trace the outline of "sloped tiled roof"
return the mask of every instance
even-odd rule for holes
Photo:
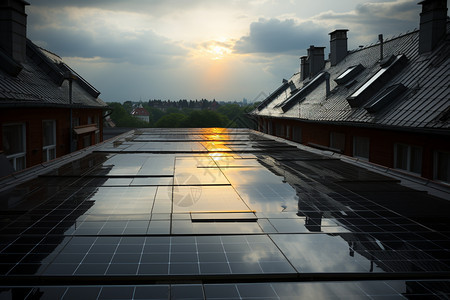
[[[131,114],[134,116],[148,116],[150,115],[148,111],[144,108],[143,107],[139,107],[134,109],[133,110]]]
[[[27,60],[21,63],[23,69],[15,76],[7,73],[4,69],[0,67],[0,107],[15,106],[69,106],[69,81],[65,79],[68,75],[73,78],[72,91],[72,106],[89,107],[106,107],[106,103],[97,97],[100,93],[78,74],[65,64],[60,57],[48,51],[38,47],[28,40],[27,43]]]
[[[324,80],[304,97],[298,99],[294,98],[297,91],[307,86],[310,80],[300,81],[300,74],[296,73],[289,80],[296,84],[297,90],[291,94],[291,90],[284,83],[282,91],[277,90],[277,96],[270,99],[270,103],[264,102],[264,106],[254,110],[252,114],[258,116],[298,119],[317,122],[325,122],[352,125],[386,127],[401,127],[411,129],[449,129],[450,125],[448,116],[450,108],[450,38],[449,33],[434,51],[420,55],[418,51],[419,39],[419,30],[389,39],[384,42],[384,57],[403,55],[406,57],[406,66],[392,72],[388,82],[361,102],[357,107],[351,107],[347,98],[360,88],[368,80],[381,69],[379,61],[380,55],[379,43],[350,52],[341,62],[332,67],[328,61],[324,71],[330,74],[330,95],[326,96],[326,84]],[[381,108],[376,111],[369,112],[365,107],[379,98],[387,88],[397,84],[403,84],[406,89]],[[360,64],[365,68],[351,80],[357,80],[349,87],[344,84],[338,85],[334,80],[349,68]],[[283,111],[283,103],[289,102],[292,98],[295,105],[289,105],[288,109]],[[450,32],[449,25],[446,32]]]

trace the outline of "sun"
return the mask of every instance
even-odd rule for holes
[[[218,60],[223,59],[223,58],[231,53],[231,51],[230,49],[223,46],[217,45],[210,45],[207,50],[207,52],[211,55],[213,60]]]

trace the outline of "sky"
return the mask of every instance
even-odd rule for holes
[[[100,98],[107,102],[144,101],[151,99],[171,100],[188,99],[203,99],[222,101],[262,100],[279,86],[284,78],[288,79],[299,70],[299,57],[305,54],[310,45],[325,47],[326,58],[329,52],[329,33],[337,29],[348,29],[348,40],[349,50],[376,42],[381,32],[386,39],[419,27],[420,1],[402,0],[315,0],[154,0],[27,0],[31,5],[26,8],[28,19],[27,36],[36,44],[59,55],[67,63],[101,92]]]

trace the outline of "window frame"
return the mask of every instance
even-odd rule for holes
[[[409,144],[401,143],[395,143],[394,146],[394,169],[396,169],[404,171],[413,174],[421,176],[422,175],[423,161],[423,148],[419,146]],[[401,168],[397,166],[398,164],[398,147],[400,146],[407,147],[406,168],[406,169]],[[415,148],[419,150],[420,152],[420,160],[419,164],[420,164],[419,172],[413,171],[411,169],[412,149]]]
[[[43,132],[42,139],[44,142],[44,134],[46,133],[44,129],[44,123],[47,122],[51,122],[53,126],[52,127],[53,141],[54,143],[50,145],[45,146],[43,141],[42,152],[42,161],[45,162],[49,161],[56,158],[56,145],[57,143],[56,138],[57,140],[56,133],[56,120],[43,120],[42,123]],[[52,150],[54,151],[52,156],[51,154],[50,156],[51,151]]]
[[[353,136],[353,157],[368,161],[370,160],[370,139],[369,137],[359,136]],[[362,156],[355,154],[357,153],[356,149],[357,144],[357,140],[363,140],[367,141],[367,151],[368,149],[367,157]]]
[[[433,153],[433,179],[440,182],[448,184],[450,184],[450,170],[447,170],[447,179],[438,178],[438,172],[439,168],[438,167],[439,163],[438,158],[438,154],[441,153],[446,155],[449,157],[447,158],[450,162],[450,152],[441,150],[435,150]],[[446,168],[450,169],[450,165]]]
[[[5,127],[12,126],[21,126],[23,151],[7,155],[5,152],[5,156],[12,165],[15,171],[19,171],[25,169],[27,166],[27,161],[26,157],[27,149],[26,140],[27,142],[26,135],[26,123],[8,123],[2,125],[2,131],[3,131]],[[17,169],[17,162],[19,158],[23,158],[24,164],[23,163],[23,168],[19,169]],[[4,137],[4,133],[2,132],[3,137]]]
[[[343,153],[345,152],[346,140],[346,135],[345,133],[332,131],[329,136],[330,138],[329,143],[330,141],[330,148],[335,149],[341,151],[341,153]],[[342,143],[343,147],[341,148],[334,145],[337,140],[336,137],[343,137],[343,139]]]

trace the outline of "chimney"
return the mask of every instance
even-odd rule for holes
[[[329,57],[331,64],[331,66],[334,66],[344,59],[346,57],[348,49],[347,42],[347,29],[339,29],[329,33],[330,37],[330,53]]]
[[[300,56],[301,62],[301,80],[305,80],[309,75],[309,62],[308,64],[307,56],[302,56],[301,58]]]
[[[0,48],[9,56],[17,62],[23,62],[26,57],[26,28],[27,16],[25,13],[25,6],[30,4],[22,0],[2,0],[0,4]]]
[[[324,67],[325,65],[324,52],[324,48],[326,47],[315,47],[312,44],[308,50],[308,56],[307,60],[309,64],[309,76],[311,77],[315,75],[321,71]]]
[[[419,54],[425,53],[433,50],[434,48],[439,42],[446,34],[447,6],[447,0],[427,0],[419,2],[422,6],[422,11],[420,15],[420,22],[419,45]]]

